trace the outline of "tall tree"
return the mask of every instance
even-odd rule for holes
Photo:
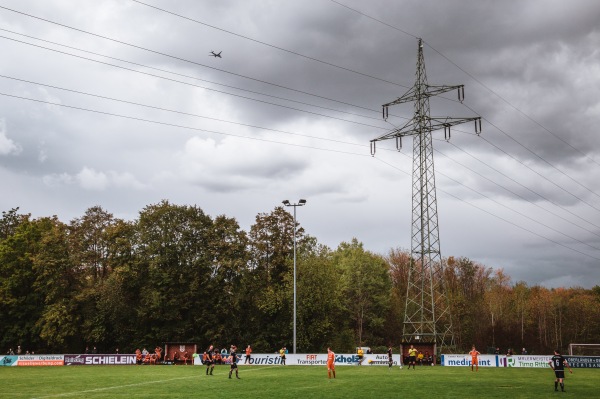
[[[69,231],[67,226],[56,218],[51,218],[52,227],[41,236],[38,254],[33,257],[33,263],[35,278],[33,288],[43,299],[43,305],[40,317],[35,324],[46,348],[57,353],[80,350],[77,340],[80,332],[79,327],[81,321],[78,313],[76,297],[81,288],[78,270],[73,262],[69,242]]]
[[[298,349],[299,353],[324,351],[329,346],[336,346],[339,322],[343,318],[344,313],[339,273],[332,261],[332,251],[325,246],[318,244],[316,238],[308,237],[299,248],[298,262],[297,289]]]
[[[251,262],[251,269],[243,281],[247,294],[244,304],[248,310],[249,327],[252,331],[256,348],[270,351],[274,348],[289,344],[293,337],[293,288],[292,284],[293,262],[293,238],[295,232],[298,245],[302,245],[304,238],[304,229],[294,224],[293,216],[282,207],[277,207],[269,214],[264,213],[257,215],[255,222],[250,228],[249,239]]]
[[[390,343],[400,343],[402,339],[403,325],[409,272],[411,263],[411,259],[410,250],[395,249],[391,249],[386,257],[386,260],[390,267],[391,290],[390,295],[390,310],[387,315],[385,326],[385,336]]]
[[[3,327],[0,333],[0,344],[4,347],[15,347],[20,344],[23,349],[28,348],[39,350],[45,346],[39,336],[39,329],[37,323],[44,308],[44,297],[39,291],[34,289],[36,278],[33,259],[38,253],[43,234],[52,228],[53,222],[48,217],[29,221],[26,217],[15,227],[13,232],[6,238],[0,241],[0,318]]]
[[[99,206],[95,206],[86,210],[83,217],[72,220],[70,225],[72,232],[71,236],[73,240],[73,244],[77,258],[78,265],[91,276],[94,281],[101,280],[107,277],[110,269],[109,258],[109,244],[106,233],[107,231],[114,222],[113,215],[107,212]]]
[[[362,244],[356,238],[349,243],[342,243],[335,252],[333,260],[340,273],[344,303],[354,333],[355,343],[361,346],[368,342],[374,345],[386,345],[385,339],[381,334],[385,320],[385,316],[389,308],[391,283],[388,264],[381,256],[365,251]]]
[[[211,272],[212,258],[210,249],[212,221],[201,209],[196,207],[171,205],[168,201],[163,201],[158,204],[146,206],[142,212],[136,225],[137,232],[135,245],[137,252],[136,262],[134,266],[139,285],[139,301],[137,305],[137,328],[141,333],[138,340],[138,345],[153,345],[157,342],[194,340],[204,341],[216,317],[212,310],[212,302],[214,297],[219,294],[218,288],[211,283]]]

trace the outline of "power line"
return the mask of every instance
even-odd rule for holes
[[[215,132],[213,133],[221,134],[223,133]],[[265,83],[270,84],[272,83],[266,82],[262,82]],[[143,119],[137,118],[133,118],[136,119],[141,120]],[[171,125],[176,127],[179,125]],[[353,154],[356,155],[363,155],[361,154]],[[0,8],[4,8],[6,7],[1,7],[0,5]],[[56,105],[61,105],[59,104],[53,104]],[[273,142],[278,143],[278,142],[273,141]],[[244,76],[242,75],[237,75],[240,76]],[[240,136],[238,137],[243,137],[244,136]],[[286,143],[282,143],[280,144],[284,144]],[[313,147],[309,147],[307,148],[311,148]],[[244,89],[239,89],[242,90]],[[294,100],[289,100],[292,101]],[[201,130],[203,129],[198,129]],[[289,144],[292,145],[294,144]],[[325,150],[328,151],[330,150]],[[136,70],[135,72],[137,72]],[[171,73],[170,71],[169,73]],[[92,112],[94,112],[93,110]],[[117,116],[116,114],[115,116]],[[209,130],[208,132],[210,132]],[[237,137],[239,136],[235,136]],[[303,145],[302,147],[304,147]]]
[[[130,0],[137,3],[160,11],[189,21],[221,31],[232,35],[264,45],[284,52],[302,57],[306,59],[356,74],[383,82],[406,88],[404,85],[381,78],[361,72],[306,55],[290,50],[259,40],[243,35],[194,19],[171,11],[148,4],[138,0]]]
[[[125,115],[91,109],[64,104],[41,100],[0,92],[1,96],[55,106],[87,112],[116,117],[131,120],[171,127],[233,137],[253,140],[296,147],[358,156],[365,157],[370,156],[367,154],[355,153],[311,146],[288,143],[279,141],[233,134],[198,128],[182,125],[157,121]],[[503,221],[541,238],[565,248],[595,259],[600,259],[568,246],[525,228],[481,208],[443,190],[439,190],[459,200]],[[409,176],[410,174],[391,164],[378,158],[375,159]],[[476,190],[468,187],[471,190],[484,196]],[[462,182],[456,182],[459,184],[466,187]],[[443,173],[437,172],[446,177]],[[356,145],[353,143],[346,143],[351,144]],[[406,154],[400,153],[406,156]]]
[[[75,106],[36,99],[0,92],[1,96],[45,104],[93,113],[116,117],[126,119],[144,122],[154,124],[191,130],[226,136],[230,136],[240,138],[286,145],[332,152],[360,156],[370,156],[367,154],[362,154],[316,147],[311,146],[287,143],[274,140],[245,136],[205,129],[182,125],[163,122],[120,114],[110,112],[95,110],[87,108]]]
[[[366,147],[365,144],[355,143],[345,141],[326,138],[290,132],[282,130],[269,128],[248,124],[221,119],[197,114],[180,111],[131,101],[80,91],[28,80],[18,78],[0,74],[0,77],[8,79],[55,89],[73,93],[112,101],[157,110],[188,116],[206,119],[214,121],[248,127],[280,133],[321,140],[362,147]]]
[[[580,220],[590,224],[595,227],[600,228],[599,226],[565,208],[543,195],[520,183],[510,176],[489,165],[472,154],[449,141],[444,140],[450,145],[474,159],[525,189],[564,211],[569,213]],[[517,193],[510,190],[462,164],[447,155],[442,153],[445,156],[483,178],[504,189],[523,200],[544,210],[559,218],[580,228],[599,237],[600,235],[580,225],[576,224],[561,216],[542,207],[534,202],[528,200]],[[436,152],[441,152],[437,149]]]
[[[504,218],[484,209],[470,202],[456,196],[442,189],[440,191],[451,197],[483,212],[517,228],[557,245],[569,250],[573,251],[585,256],[596,260],[600,260],[600,258],[594,256],[581,251],[577,249],[561,243],[548,237],[542,235],[531,230],[521,226]],[[408,176],[412,176],[409,172],[404,171],[389,163],[380,159],[376,157],[374,158],[391,167],[400,171]],[[459,184],[463,185],[462,183],[458,182]]]
[[[238,90],[273,98],[310,106],[370,119],[380,120],[380,118],[371,117],[364,115],[334,109],[287,98],[242,88],[237,86],[230,85],[180,73],[143,64],[103,54],[98,53],[80,48],[59,43],[24,34],[6,29],[0,28],[0,31],[2,31],[36,40],[102,57],[137,66],[178,76],[209,83]],[[258,81],[260,82],[290,91],[305,95],[365,110],[379,114],[381,111],[370,108],[323,96],[277,84],[265,81]],[[246,75],[236,74],[236,76],[251,80],[257,80]],[[207,68],[217,69],[213,67],[205,66]],[[6,39],[12,40],[12,38],[2,37]],[[53,49],[43,47],[46,49],[53,51]],[[69,53],[64,53],[67,55],[73,55]],[[26,41],[22,43],[29,44]]]
[[[460,184],[474,192],[476,192],[482,196],[499,205],[549,229],[566,237],[597,250],[600,250],[600,247],[596,247],[590,244],[585,243],[576,238],[569,235],[550,226],[536,220],[527,215],[501,203],[494,199],[461,183],[455,179],[441,172],[437,172],[451,180]],[[498,186],[503,188],[512,194],[533,205],[553,215],[559,217],[555,213],[551,212],[540,206],[528,200],[516,193],[506,188],[466,166],[451,158],[455,162],[484,179]],[[600,235],[587,229],[585,230],[599,237]],[[435,151],[449,158],[446,154],[438,150]],[[561,218],[570,223],[567,219]]]
[[[30,43],[0,35],[0,37],[9,40],[35,47],[55,52],[74,57],[97,63],[121,69],[149,76],[170,81],[207,90],[240,98],[253,101],[288,109],[311,114],[323,117],[374,128],[382,130],[387,130],[387,128],[349,120],[340,118],[311,111],[301,109],[258,99],[211,88],[171,78],[137,70],[114,64],[109,63],[78,55]]]
[[[478,79],[455,63],[447,57],[442,53],[434,48],[426,42],[425,42],[430,48],[441,56],[464,73],[472,79],[519,113],[527,119],[541,128],[559,140],[563,143],[582,155],[587,159],[600,166],[600,163],[595,160],[588,155],[571,144],[556,134],[551,131],[539,122],[511,103],[502,96]]]
[[[387,23],[383,21],[366,14],[356,9],[339,2],[335,0],[329,0],[332,2],[348,9],[365,17],[373,20],[379,23],[398,31],[415,39],[419,38],[418,37],[411,33],[403,30]]]
[[[6,7],[0,5],[0,8],[32,18],[90,35],[125,45],[142,50],[151,52],[160,55],[201,66],[209,67],[203,64],[188,60],[172,55],[139,46],[106,36],[94,33],[44,18]],[[244,36],[238,35],[243,38],[261,43],[262,44],[276,48],[280,50],[310,59],[314,61],[318,62],[361,75],[367,77],[387,83],[402,87],[406,87],[406,86],[380,78],[330,63],[311,57],[262,42]],[[204,23],[153,6],[134,0],[140,4],[160,10],[197,23],[204,24]],[[212,69],[238,76],[242,76],[228,71],[213,67]],[[262,83],[267,83],[258,79],[253,79]],[[223,29],[212,26],[210,27],[221,30]],[[235,34],[232,32],[226,32],[228,33]]]
[[[356,146],[365,147],[364,144],[355,143],[339,140],[324,138],[308,135],[253,125],[216,118],[149,105],[105,96],[66,88],[18,78],[0,74],[0,77],[8,79],[55,89],[78,94],[142,107],[152,109],[189,116],[211,120],[219,122],[254,128],[264,130],[298,136]],[[583,229],[595,235],[600,236],[592,231],[574,223],[526,199],[515,192],[495,182],[452,158],[438,149],[437,152],[452,160],[475,174],[504,189],[523,200],[544,210],[552,215],[560,218],[565,221]],[[540,194],[517,182],[517,181],[497,170],[493,168],[492,169],[506,177],[522,187],[539,196],[550,203],[554,203]],[[445,140],[437,140],[444,141],[482,163],[484,163],[471,154],[452,143]],[[565,210],[584,221],[586,220],[567,210]],[[476,191],[468,186],[464,186],[472,191]],[[572,237],[568,236],[574,240],[578,240]],[[390,148],[389,151],[395,151]],[[494,203],[496,201],[490,198]],[[522,215],[528,218],[530,218],[526,215]],[[485,194],[478,193],[483,196]],[[600,228],[600,226],[593,226]],[[503,207],[504,205],[499,203]]]
[[[549,166],[592,194],[600,198],[600,194],[597,193],[566,173],[561,170],[555,166],[550,162],[530,149],[515,138],[501,129],[490,121],[486,119],[483,119],[487,122],[494,127],[500,132],[526,150],[537,158],[541,160]],[[579,200],[594,208],[595,209],[600,211],[600,209],[597,208],[571,193],[574,196]],[[476,112],[472,108],[465,104],[463,104],[466,108],[474,112]],[[565,192],[570,193],[570,192],[566,190],[561,187]],[[556,185],[553,181],[552,183]]]
[[[462,68],[457,64],[442,53],[433,47],[426,41],[423,41],[426,45],[464,73],[487,90],[496,96],[512,108],[543,129],[582,155],[587,159],[595,163],[600,166],[598,162],[551,131],[521,110],[474,76]],[[531,153],[546,163],[553,168],[596,196],[600,196],[600,195],[556,167],[542,157],[513,138],[495,126],[497,129],[505,134]],[[400,32],[411,37],[416,38],[417,36],[364,13],[360,11],[334,0],[329,0],[352,11],[377,22]],[[467,107],[472,111],[475,112],[472,108]]]

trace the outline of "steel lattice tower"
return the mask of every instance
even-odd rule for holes
[[[445,292],[444,267],[440,249],[433,152],[432,131],[444,129],[446,139],[450,139],[450,127],[470,121],[475,121],[475,131],[478,135],[481,130],[481,117],[463,118],[431,117],[429,98],[456,89],[458,93],[458,100],[462,102],[464,95],[464,86],[436,86],[428,85],[424,61],[422,39],[418,39],[418,55],[415,85],[401,97],[394,101],[383,105],[383,117],[387,119],[389,106],[414,101],[414,117],[404,125],[371,141],[371,152],[374,156],[376,142],[395,138],[397,149],[401,150],[401,137],[406,136],[413,136],[412,208],[411,247],[411,264],[409,272],[403,329],[403,342],[424,342],[436,344],[438,351],[454,346],[454,339],[448,299]]]

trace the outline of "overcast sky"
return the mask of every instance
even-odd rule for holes
[[[381,105],[400,97],[414,84],[418,36],[425,41],[424,54],[429,84],[465,85],[465,101],[460,104],[454,91],[431,99],[431,116],[482,117],[483,133],[477,136],[471,123],[455,127],[448,142],[443,131],[433,132],[441,256],[466,257],[531,285],[591,287],[600,283],[600,23],[600,3],[596,0],[481,1],[239,0],[143,0],[0,0],[0,180],[3,186],[0,210],[16,208],[35,217],[56,215],[67,223],[97,204],[117,217],[133,221],[144,207],[165,199],[177,205],[197,205],[209,215],[234,217],[246,231],[259,213],[269,213],[284,200],[307,199],[307,206],[297,209],[297,219],[308,233],[332,248],[355,237],[370,251],[386,255],[391,248],[410,249],[411,211],[412,137],[404,138],[399,153],[393,141],[379,142],[373,157],[368,142],[412,118],[413,104],[394,106],[387,122],[382,120]],[[222,59],[209,56],[210,51],[221,52]]]

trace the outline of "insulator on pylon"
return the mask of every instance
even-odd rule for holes
[[[450,129],[450,125],[444,125],[444,130],[445,140],[447,141],[449,140],[451,136]]]
[[[386,105],[382,107],[383,119],[386,120],[388,119],[389,113],[388,106]]]
[[[375,154],[376,147],[375,142],[376,141],[371,141],[370,143],[370,147],[371,155],[374,156]]]
[[[478,136],[480,134],[482,130],[481,125],[481,118],[477,118],[474,122],[475,122],[475,132]]]
[[[464,86],[462,85],[461,84],[458,88],[458,101],[462,103],[464,100]]]
[[[397,136],[399,137],[396,137],[396,147],[399,152],[402,149],[402,145],[401,136]]]

